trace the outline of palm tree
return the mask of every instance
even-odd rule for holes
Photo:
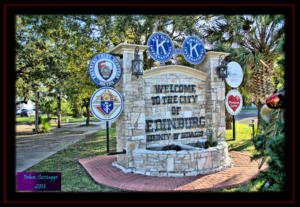
[[[274,92],[274,73],[273,66],[277,58],[281,55],[278,49],[278,43],[284,39],[284,17],[281,15],[243,15],[241,16],[217,16],[210,25],[208,25],[205,31],[206,37],[215,48],[216,49],[222,49],[231,53],[230,60],[236,61],[241,64],[241,65],[244,70],[244,80],[240,88],[242,92],[243,96],[248,96],[257,107],[259,112],[265,102],[266,98]],[[258,127],[260,122],[260,113],[258,113]]]

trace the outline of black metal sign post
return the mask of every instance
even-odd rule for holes
[[[233,114],[233,140],[235,140],[235,116]]]
[[[109,147],[109,121],[106,121],[106,134],[107,148],[107,155],[123,154],[126,154],[126,150],[124,148],[122,152],[110,152]]]
[[[106,131],[107,145],[107,155],[111,154],[109,152],[109,121],[106,121]]]
[[[254,128],[254,120],[251,120],[251,124],[250,122],[249,127],[252,127],[252,139],[254,136],[255,131]]]

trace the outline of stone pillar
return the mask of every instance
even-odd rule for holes
[[[195,67],[208,74],[207,78],[206,101],[206,108],[205,106],[206,114],[206,124],[207,130],[212,130],[214,138],[218,137],[224,140],[226,131],[225,124],[225,82],[220,78],[218,76],[216,68],[219,64],[219,57],[225,58],[231,53],[218,52],[210,51],[205,54],[205,58],[203,62]]]
[[[144,81],[143,76],[139,76],[138,78],[132,74],[131,65],[134,58],[134,52],[137,45],[139,48],[139,56],[142,61],[143,59],[143,51],[149,47],[144,45],[123,44],[119,44],[119,45],[107,52],[114,54],[121,54],[124,56],[120,61],[122,66],[123,72],[122,77],[119,82],[115,86],[116,90],[118,90],[122,96],[124,102],[124,106],[123,111],[120,115],[116,121],[117,150],[118,151],[126,150],[126,154],[119,154],[117,157],[117,163],[122,166],[126,168],[133,167],[133,160],[132,151],[137,148],[141,149],[146,148],[145,123],[145,103],[143,91],[144,91]]]

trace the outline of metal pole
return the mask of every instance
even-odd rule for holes
[[[109,155],[109,121],[106,121],[106,129],[107,143],[107,155]]]
[[[235,140],[235,116],[233,116],[233,140]]]
[[[251,120],[251,124],[250,122],[249,126],[252,127],[252,135],[251,133],[253,139],[254,135],[254,131],[255,133],[254,124],[254,120]]]

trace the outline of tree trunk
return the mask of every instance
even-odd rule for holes
[[[264,104],[259,103],[255,106],[257,106],[258,113],[258,117],[256,118],[258,118],[257,123],[257,130],[259,128],[260,124],[261,117],[260,112],[263,105]]]
[[[35,133],[37,134],[39,131],[39,92],[36,92],[35,108]]]
[[[227,112],[229,111],[226,110],[226,108],[224,105],[225,109],[225,117],[226,125],[226,129],[232,129],[232,125],[231,124],[233,119],[231,114]],[[225,86],[225,95],[227,95],[227,94],[230,90],[230,88],[226,83]]]
[[[84,105],[86,108],[86,118],[87,116],[86,122],[86,126],[89,126],[90,114],[89,112],[90,98],[85,98],[84,101]]]
[[[86,109],[87,117],[86,122],[86,126],[89,126],[90,115],[89,110],[89,104],[86,104]],[[89,102],[88,101],[88,103],[89,103]]]
[[[60,128],[61,128],[61,98],[60,94],[58,94],[57,101],[58,101],[57,106],[57,127]]]
[[[226,117],[225,120],[226,118],[226,129],[232,129],[232,124],[231,126],[232,120],[232,115],[227,112],[227,109],[225,113]]]

